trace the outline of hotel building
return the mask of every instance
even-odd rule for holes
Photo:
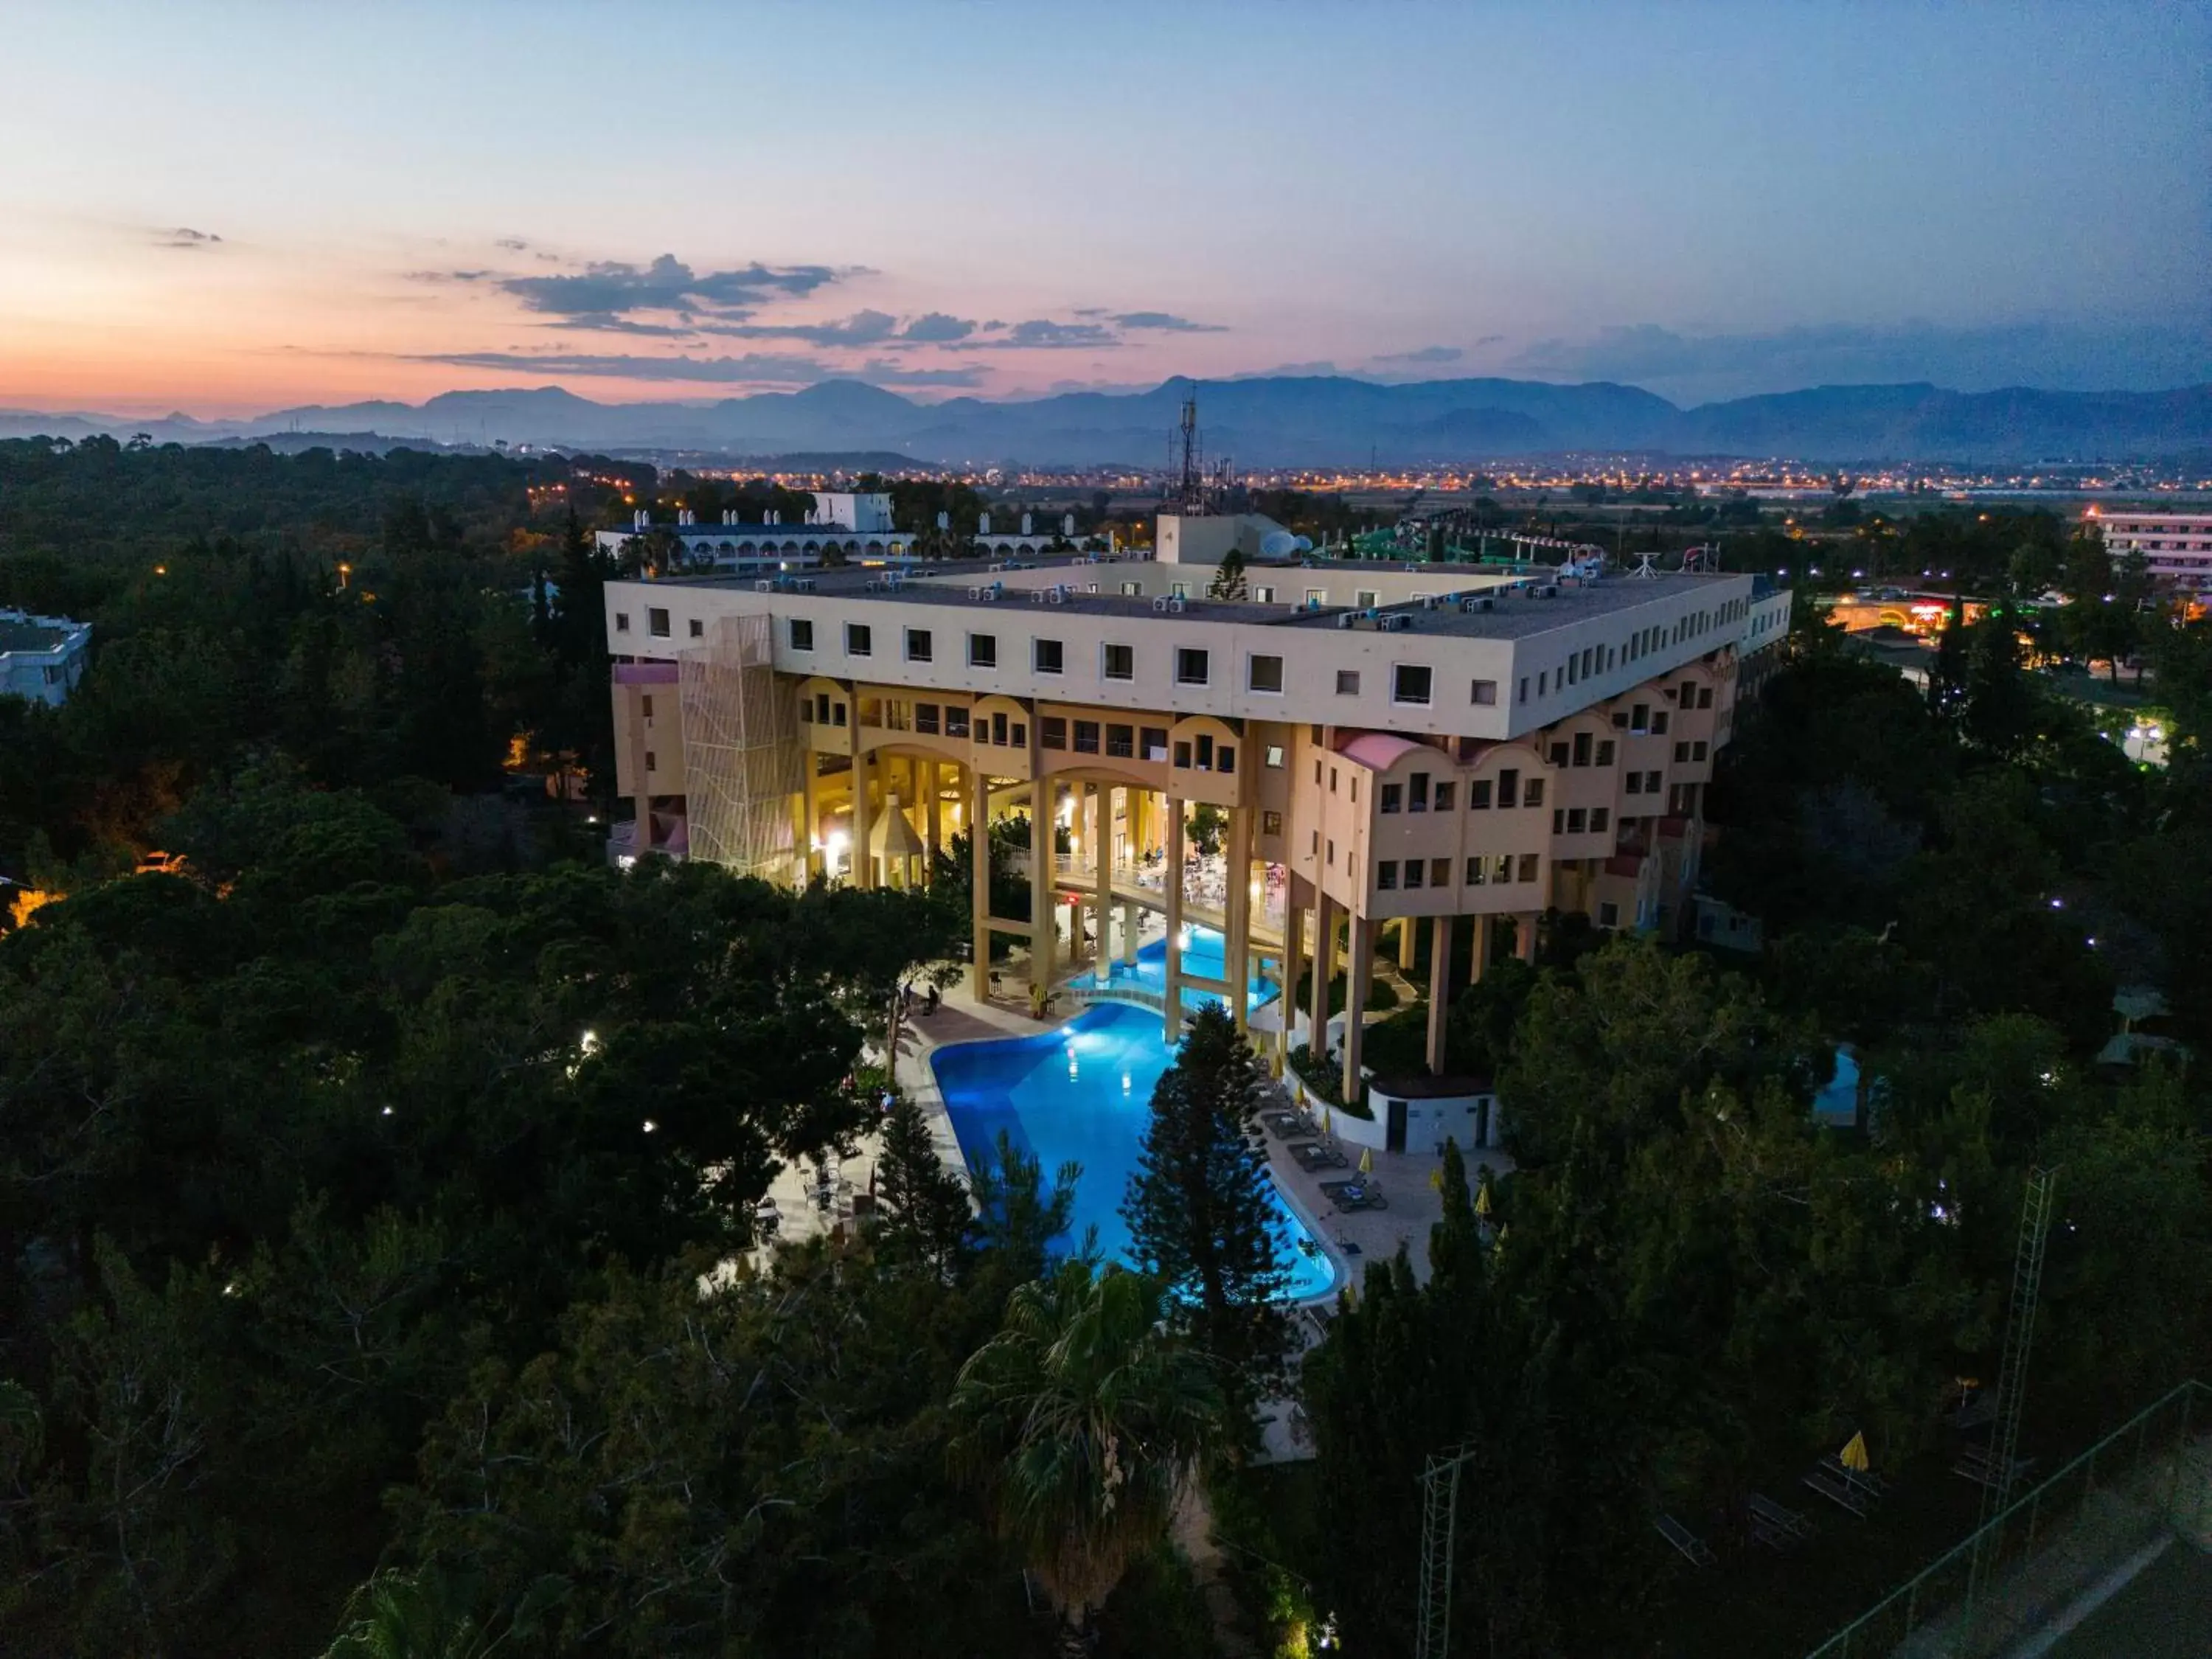
[[[1530,957],[1543,912],[1583,912],[1600,927],[1678,933],[1687,924],[1714,757],[1730,736],[1747,647],[1771,649],[1786,635],[1789,596],[1740,574],[1601,575],[1595,562],[1536,570],[1306,560],[1249,564],[1241,599],[1206,597],[1228,549],[1257,550],[1265,520],[1162,517],[1157,561],[1099,559],[609,582],[605,592],[621,792],[637,804],[610,854],[702,857],[782,883],[826,874],[866,884],[925,882],[951,836],[984,823],[1026,819],[1030,920],[991,915],[988,836],[972,836],[975,992],[988,992],[992,935],[1018,935],[1033,987],[1133,958],[1145,913],[1164,918],[1166,1029],[1179,1032],[1186,989],[1225,997],[1260,970],[1291,992],[1316,959],[1309,1034],[1328,1030],[1328,981],[1340,963],[1350,1009],[1362,1008],[1382,929],[1410,969],[1419,927],[1432,930],[1431,975],[1444,975],[1457,929],[1472,929],[1475,971],[1507,948]],[[1196,921],[1224,933],[1222,977],[1200,977],[1182,958],[1182,928]],[[1348,1097],[1362,1075],[1360,1024],[1346,1020],[1340,1062]],[[1431,994],[1428,1059],[1440,1070],[1447,998]],[[1209,839],[1218,830],[1222,862],[1189,863],[1198,813]],[[1278,1060],[1292,1037],[1287,995]]]
[[[2087,512],[2087,523],[2101,530],[2107,550],[2115,559],[2135,552],[2143,556],[2149,574],[2155,580],[2197,594],[2212,592],[2212,505],[2185,511],[2142,511],[2092,507]]]

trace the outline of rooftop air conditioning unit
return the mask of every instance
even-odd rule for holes
[[[1152,602],[1152,610],[1156,612],[1166,612],[1168,606],[1168,601],[1166,598],[1163,597],[1155,599]]]
[[[1414,620],[1412,615],[1407,613],[1399,613],[1382,618],[1381,625],[1383,631],[1408,631],[1413,628]]]
[[[1179,597],[1169,599],[1167,609],[1173,613],[1182,613],[1186,609],[1186,601]]]
[[[818,583],[815,579],[803,577],[795,580],[793,585],[796,591],[803,592],[812,592],[818,590]]]
[[[1560,590],[1557,583],[1547,583],[1536,586],[1532,591],[1534,597],[1547,599],[1558,598]]]
[[[1466,613],[1490,612],[1495,611],[1496,599],[1486,596],[1478,596],[1466,599],[1461,601],[1460,609]]]
[[[775,579],[763,579],[754,581],[754,591],[760,592],[769,592],[775,591],[779,584]]]
[[[1348,629],[1352,628],[1358,618],[1356,613],[1348,611],[1339,614],[1336,619],[1336,625],[1340,629]]]

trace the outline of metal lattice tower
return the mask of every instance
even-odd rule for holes
[[[1457,1498],[1462,1472],[1475,1454],[1463,1445],[1453,1451],[1430,1456],[1420,1479],[1423,1490],[1423,1527],[1418,1592],[1416,1659],[1444,1659],[1449,1649]]]
[[[2010,1304],[1998,1376],[1998,1410],[1992,1429],[1990,1462],[1982,1500],[1981,1525],[1969,1578],[1968,1603],[1972,1606],[1986,1571],[1995,1565],[2002,1539],[1990,1523],[2002,1513],[2012,1491],[2027,1376],[2048,1234],[2057,1171],[2038,1167],[2030,1170],[2023,1198]]]

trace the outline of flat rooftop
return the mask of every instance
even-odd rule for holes
[[[32,652],[51,651],[60,647],[70,635],[70,629],[48,624],[0,620],[0,653],[19,651]]]
[[[1536,598],[1531,590],[1495,586],[1468,590],[1493,602],[1488,611],[1463,611],[1455,602],[1424,609],[1418,600],[1377,607],[1382,615],[1411,614],[1415,619],[1414,631],[1430,635],[1489,639],[1518,638],[1632,610],[1656,602],[1680,598],[1732,579],[1727,574],[1687,575],[1677,574],[1640,577],[1613,575],[1587,581],[1560,581],[1553,598]],[[1287,626],[1337,628],[1337,617],[1348,606],[1291,612],[1281,619]]]

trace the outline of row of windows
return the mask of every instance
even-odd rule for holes
[[[1553,831],[1553,835],[1569,835],[1604,832],[1609,826],[1609,809],[1603,807],[1589,808],[1554,809]]]
[[[672,635],[671,613],[666,608],[651,607],[647,611],[647,632],[653,638],[666,638]],[[617,612],[614,617],[615,630],[618,633],[631,632],[631,619],[628,612]],[[690,638],[703,638],[703,618],[688,618],[688,634]]]
[[[1453,860],[1443,857],[1428,860],[1380,860],[1376,866],[1375,886],[1377,890],[1408,890],[1450,887]],[[1465,886],[1498,885],[1538,881],[1541,859],[1536,854],[1470,855],[1465,861]]]
[[[1415,773],[1403,785],[1393,782],[1382,784],[1378,808],[1382,814],[1455,811],[1456,785],[1451,781],[1431,781],[1431,774]],[[1544,780],[1534,778],[1523,781],[1518,769],[1502,769],[1495,780],[1472,781],[1468,783],[1468,811],[1504,809],[1540,806],[1544,798]],[[1327,768],[1328,787],[1330,793],[1338,793],[1339,769],[1332,764]],[[1351,778],[1350,800],[1357,804],[1358,779],[1356,774]],[[1315,761],[1315,781],[1317,787],[1322,782],[1322,762]]]

